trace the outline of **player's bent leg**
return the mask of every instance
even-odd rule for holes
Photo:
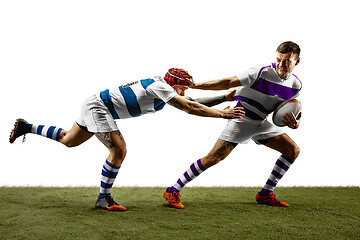
[[[273,192],[275,189],[278,183],[294,162],[298,156],[300,152],[299,148],[296,143],[285,133],[272,138],[267,141],[266,146],[275,150],[276,150],[282,154],[277,160],[271,173],[266,183],[259,193],[258,192],[255,198],[258,203],[273,206],[279,206],[286,207],[290,205],[286,203],[279,201],[276,196]]]
[[[117,203],[112,199],[111,192],[112,187],[120,169],[122,163],[126,155],[126,144],[119,130],[105,133],[97,133],[96,135],[99,140],[107,147],[110,152],[108,158],[105,162],[103,166],[101,177],[100,192],[97,200],[95,204],[95,208],[100,209],[111,211],[126,211],[125,207],[124,207]]]
[[[86,131],[79,127],[77,123],[75,122],[70,131],[68,131],[62,130],[59,135],[59,142],[60,142],[66,146],[69,147],[75,147],[83,143],[92,137],[95,134]]]
[[[296,143],[285,133],[281,134],[272,138],[270,138],[266,144],[266,146],[275,150],[279,152],[283,155],[285,156],[292,161],[295,161],[297,157],[298,157],[300,153],[300,149]]]
[[[207,169],[214,165],[218,163],[227,157],[237,145],[237,143],[230,142],[218,139],[214,146],[211,150],[206,156],[201,159],[202,165],[203,165],[205,169]]]
[[[120,131],[118,129],[117,131],[101,133],[96,133],[96,137],[107,147],[110,153],[108,159],[109,162],[117,166],[121,166],[122,163],[125,158],[127,151],[126,147],[126,143]]]
[[[184,188],[186,184],[193,180],[197,177],[208,168],[216,164],[227,157],[230,153],[236,146],[238,144],[225,141],[218,139],[211,151],[204,157],[191,164],[189,169],[180,177],[174,185],[166,189],[163,194],[164,199],[168,202],[170,207],[173,207],[178,209],[182,209],[185,207],[180,202],[180,196],[179,192]]]
[[[25,135],[29,133],[39,135],[59,142],[60,134],[63,130],[64,129],[55,126],[30,124],[25,120],[21,118],[17,119],[12,130],[10,134],[9,142],[13,144],[18,137],[23,136],[23,143],[25,140]]]

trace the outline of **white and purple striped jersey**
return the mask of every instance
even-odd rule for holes
[[[160,77],[154,77],[133,82],[111,89],[107,89],[97,94],[98,99],[101,99],[109,110],[114,119],[122,119],[140,116],[149,113],[153,113],[160,110],[164,107],[165,103],[172,99],[176,94],[175,90]]]
[[[280,78],[276,72],[276,64],[273,63],[269,65],[251,68],[241,74],[237,75],[238,78],[242,85],[237,90],[234,96],[234,100],[238,101],[237,107],[243,107],[247,117],[254,120],[264,120],[271,113],[272,113],[281,102],[297,97],[302,87],[302,84],[298,77],[293,74],[286,80]]]

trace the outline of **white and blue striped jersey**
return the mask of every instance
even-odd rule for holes
[[[302,87],[302,84],[298,77],[293,74],[286,80],[280,78],[276,71],[276,64],[274,63],[269,65],[251,68],[237,76],[242,85],[237,90],[233,98],[238,101],[237,107],[243,107],[247,117],[254,120],[263,120],[271,113],[275,110],[278,105],[284,101],[297,97]]]
[[[149,113],[153,113],[160,110],[164,107],[165,103],[172,99],[176,94],[175,90],[160,77],[155,77],[137,81],[120,86],[116,88],[107,89],[97,94],[97,98],[103,101],[106,107],[108,108],[114,119],[122,119],[140,116]]]

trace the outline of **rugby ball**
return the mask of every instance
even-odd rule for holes
[[[301,111],[301,102],[295,99],[291,99],[282,103],[277,107],[273,113],[272,120],[275,125],[281,127],[285,126],[285,125],[282,121],[284,116],[287,114],[291,115],[290,114],[290,112],[293,112],[296,118],[298,116]]]

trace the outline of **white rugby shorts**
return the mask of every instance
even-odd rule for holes
[[[237,120],[232,119],[228,121],[227,125],[218,139],[234,143],[247,144],[251,138],[256,144],[262,144],[258,141],[268,139],[285,133],[278,127],[266,120],[261,121],[257,120],[253,120],[246,118],[240,119],[235,119]]]
[[[118,130],[116,123],[112,116],[110,112],[103,102],[94,94],[85,100],[82,106],[81,110],[81,114],[77,121],[78,125],[84,128],[85,127],[89,132],[93,133],[106,132],[110,132]]]

